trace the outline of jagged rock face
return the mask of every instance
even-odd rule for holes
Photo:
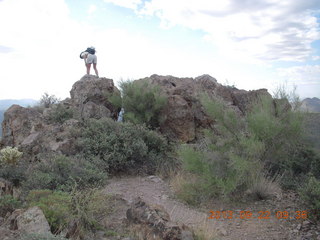
[[[77,112],[81,118],[95,118],[110,117],[114,119],[116,118],[118,111],[108,100],[108,96],[112,94],[116,94],[120,96],[120,91],[115,87],[112,79],[102,78],[98,78],[94,76],[90,75],[86,75],[74,84],[70,92],[72,105],[77,108]]]
[[[18,105],[12,105],[4,114],[4,119],[2,125],[2,132],[3,134],[2,139],[3,145],[16,146],[20,144],[31,134],[43,130],[43,125],[42,121],[43,121],[42,115],[34,109],[29,108],[25,108]]]
[[[128,209],[126,214],[128,219],[129,223],[133,224],[137,224],[141,226],[141,231],[146,239],[152,239],[175,240],[193,240],[194,238],[193,232],[185,225],[180,225],[171,221],[169,215],[162,207],[158,206],[149,206],[143,201],[138,197],[132,204],[130,208]]]
[[[71,99],[68,98],[60,103],[67,108],[73,110],[75,119],[69,119],[62,124],[49,122],[48,118],[51,112],[54,111],[54,107],[44,109],[42,113],[33,108],[25,108],[18,105],[13,105],[5,112],[2,127],[3,133],[1,145],[6,146],[15,146],[24,152],[24,156],[28,156],[32,157],[40,153],[48,153],[53,152],[62,153],[66,155],[71,155],[76,154],[75,139],[70,135],[70,131],[73,127],[77,127],[82,119],[91,118],[96,118],[109,117],[116,119],[118,110],[107,99],[113,94],[118,94],[120,97],[120,91],[114,85],[113,80],[104,78],[97,78],[90,75],[86,75],[75,83],[70,91]]]
[[[160,87],[161,91],[168,99],[167,105],[163,110],[160,117],[166,120],[160,124],[160,131],[165,135],[172,139],[178,140],[184,142],[190,142],[196,139],[201,134],[201,130],[205,128],[214,128],[214,119],[210,118],[205,112],[200,100],[200,99],[203,94],[207,94],[210,99],[214,100],[218,98],[222,100],[231,108],[238,113],[239,117],[243,116],[250,108],[250,106],[258,97],[263,95],[271,98],[271,96],[266,89],[251,91],[239,90],[235,88],[224,86],[218,83],[216,79],[208,75],[203,75],[196,78],[178,78],[170,76],[163,76],[153,75],[149,78],[142,79],[136,81],[150,81],[151,83]]]

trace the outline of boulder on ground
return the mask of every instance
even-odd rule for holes
[[[133,201],[131,207],[127,211],[126,215],[129,223],[139,225],[142,233],[144,234],[146,239],[151,236],[157,236],[156,240],[157,239],[170,240],[194,240],[194,235],[191,229],[184,225],[178,224],[171,221],[169,215],[162,207],[158,206],[149,206],[139,198],[138,198]]]

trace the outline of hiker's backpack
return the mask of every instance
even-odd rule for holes
[[[86,52],[87,52],[91,54],[95,54],[95,49],[93,48],[87,48]]]
[[[80,58],[83,59],[82,54],[86,52],[90,53],[91,54],[95,54],[95,49],[91,48],[87,48],[86,50],[80,53]]]

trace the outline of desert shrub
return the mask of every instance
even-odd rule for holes
[[[0,177],[5,179],[9,181],[14,184],[14,186],[18,187],[19,186],[25,181],[26,177],[26,173],[27,165],[26,163],[21,161],[16,165],[6,164],[0,165]]]
[[[72,216],[71,226],[72,230],[68,233],[69,237],[82,237],[86,232],[101,229],[103,229],[103,222],[105,219],[112,211],[111,197],[104,194],[99,189],[95,188],[91,189],[87,189],[83,191],[79,191],[75,189],[71,193],[71,205],[70,213]]]
[[[86,232],[104,228],[102,227],[103,221],[112,211],[111,197],[104,194],[98,188],[89,189],[89,188],[79,191],[75,184],[72,191],[69,193],[57,191],[45,190],[36,190],[30,191],[26,199],[29,206],[37,206],[41,208],[50,226],[53,233],[58,233],[63,230],[67,230],[69,237],[75,238],[79,237],[82,239]]]
[[[56,123],[60,123],[61,124],[67,120],[72,118],[73,116],[73,110],[67,107],[62,104],[57,104],[53,106],[51,112],[50,110],[49,115],[48,117],[50,122]]]
[[[97,166],[92,163],[91,162],[79,157],[67,157],[63,155],[55,155],[37,164],[31,171],[28,175],[27,180],[23,183],[23,187],[25,190],[40,189],[60,190],[65,191],[71,191],[74,184],[77,183],[79,187],[84,188],[89,186],[103,184],[106,179],[106,174]]]
[[[309,151],[304,151],[302,122],[303,118],[299,112],[294,112],[289,108],[288,101],[278,101],[276,109],[272,98],[262,97],[254,101],[243,119],[240,118],[234,110],[225,106],[223,102],[218,99],[211,101],[208,96],[203,96],[201,101],[208,115],[212,117],[215,121],[215,133],[208,131],[206,135],[208,140],[204,147],[198,146],[192,147],[188,146],[182,149],[179,153],[182,160],[184,169],[198,176],[198,186],[208,198],[215,196],[227,196],[231,197],[237,195],[242,194],[249,190],[256,198],[263,199],[271,197],[279,188],[276,184],[281,180],[292,181],[295,176],[300,173],[306,173],[312,169],[316,172],[317,166],[317,161],[313,160],[306,156],[312,155]],[[275,177],[280,175],[293,176],[289,179]],[[188,186],[184,191],[194,191],[195,188]]]
[[[19,240],[67,240],[67,239],[61,236],[55,236],[51,234],[32,233],[32,234],[23,233],[20,237]]]
[[[0,150],[0,164],[9,165],[17,165],[18,161],[20,160],[23,153],[19,151],[18,150],[16,147],[9,147],[9,146]]]
[[[248,130],[251,135],[257,141],[263,142],[265,146],[265,149],[261,157],[261,161],[265,162],[267,166],[271,168],[275,172],[281,171],[282,172],[287,169],[291,169],[293,164],[293,158],[302,150],[301,146],[303,145],[303,115],[299,112],[294,112],[289,109],[285,111],[281,111],[276,115],[272,112],[273,100],[266,98],[262,98],[260,104],[256,104],[252,111],[247,115],[248,125]],[[284,102],[283,104],[289,104]]]
[[[320,219],[320,180],[316,179],[311,173],[304,185],[300,188],[300,195],[305,202],[306,202],[307,206],[311,211],[311,215],[309,212],[309,217],[313,218]]]
[[[159,117],[160,112],[167,103],[167,98],[161,94],[159,88],[149,83],[145,80],[141,80],[135,82],[125,81],[120,84],[121,89],[123,98],[122,103],[123,108],[125,109],[124,120],[134,123],[145,124],[153,129],[159,127],[161,120]]]
[[[10,213],[12,212],[17,208],[19,208],[22,204],[19,200],[10,195],[5,195],[0,198],[0,217],[4,217],[9,211]]]
[[[49,190],[34,190],[29,192],[26,200],[27,200],[29,206],[36,206],[40,207],[44,214],[48,222],[53,233],[57,233],[64,229],[67,225],[71,218],[70,213],[70,209],[71,197],[69,193],[61,192],[57,192]]]
[[[121,109],[122,105],[122,100],[121,95],[116,92],[111,92],[113,93],[107,93],[106,98],[107,96],[108,101],[117,109]]]
[[[40,106],[44,107],[45,108],[49,108],[51,105],[56,104],[60,101],[59,100],[55,95],[49,95],[48,93],[44,93],[41,98],[39,102]]]
[[[109,119],[90,119],[85,122],[82,128],[78,131],[79,137],[78,146],[86,158],[91,158],[97,164],[110,173],[118,173],[120,172],[135,173],[139,172],[154,173],[160,166],[174,164],[173,158],[170,155],[172,150],[166,139],[160,135],[153,131],[149,130],[143,126],[139,125],[134,125],[130,123],[119,123]]]

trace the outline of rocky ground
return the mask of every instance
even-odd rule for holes
[[[220,240],[233,239],[249,240],[258,239],[262,240],[271,239],[320,239],[320,226],[315,224],[309,219],[295,219],[296,211],[303,211],[305,210],[300,203],[296,201],[297,197],[293,192],[283,193],[281,197],[272,200],[252,202],[232,203],[228,203],[219,201],[212,203],[212,205],[206,209],[197,209],[189,207],[176,199],[173,192],[170,187],[170,183],[166,182],[155,176],[147,177],[128,177],[112,179],[104,190],[105,193],[119,196],[129,205],[133,202],[135,198],[139,197],[148,204],[152,206],[161,206],[169,214],[172,221],[184,224],[198,231],[200,229],[206,234]],[[233,211],[233,219],[208,219],[211,216],[210,211]],[[126,220],[125,209],[119,210],[114,213],[112,221],[115,226]],[[291,219],[285,219],[279,220],[276,216],[276,211],[289,211]],[[240,211],[248,211],[252,213],[251,219],[240,219]],[[268,210],[270,213],[270,218],[264,219],[267,215]],[[262,219],[257,219],[260,214]]]

